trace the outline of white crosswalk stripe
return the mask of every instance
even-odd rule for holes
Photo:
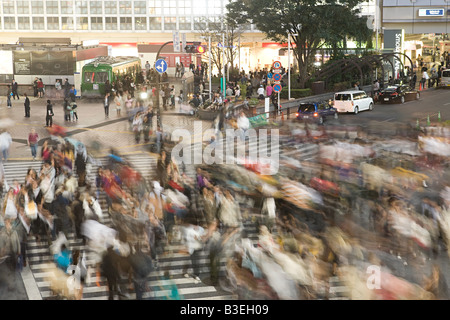
[[[178,253],[182,247],[174,245],[169,252],[159,258],[159,269],[152,272],[148,278],[148,287],[152,289],[144,295],[144,299],[154,298],[158,299],[163,298],[169,293],[168,284],[174,284],[178,289],[179,294],[185,299],[231,299],[232,297],[229,293],[203,283],[195,283],[193,278],[184,278],[182,272],[183,267],[186,263],[190,265],[189,257]],[[29,235],[27,249],[28,263],[40,293],[43,299],[51,299],[55,297],[48,283],[44,280],[46,275],[45,264],[53,261],[47,241],[37,243],[34,236]],[[27,169],[32,168],[39,172],[41,167],[41,161],[9,161],[4,164],[5,177],[10,186],[16,179],[20,184],[25,180]],[[135,169],[139,170],[146,179],[154,179],[156,175],[156,159],[146,154],[132,154],[125,157]],[[83,300],[103,300],[108,298],[107,282],[105,278],[100,278],[99,287],[96,283],[95,268],[89,268],[91,282],[87,283],[83,291]],[[87,266],[93,265],[93,255],[80,239],[76,239],[73,231],[68,237],[70,250],[77,249],[86,252]],[[200,263],[202,272],[209,273],[209,258],[206,250],[202,253]],[[101,197],[100,201],[105,219],[101,222],[108,226],[113,223],[106,209],[106,200]],[[87,177],[90,181],[94,181],[98,166],[93,165]],[[195,177],[195,168],[187,167],[187,174],[191,177]],[[167,269],[172,278],[164,280],[162,276]],[[135,295],[132,291],[127,298],[135,300]],[[103,166],[107,164],[107,158],[100,159]],[[125,287],[128,279],[122,279]],[[226,265],[222,262],[222,269]]]

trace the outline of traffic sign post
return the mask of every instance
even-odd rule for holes
[[[278,93],[278,111],[280,108],[280,93],[282,89],[282,87],[280,83],[276,83],[273,87],[273,90]]]
[[[272,65],[273,69],[281,69],[281,65],[282,66],[280,61],[274,61]]]
[[[273,79],[276,83],[277,82],[281,81],[281,75],[280,73],[276,73],[273,75]]]
[[[158,59],[155,63],[155,69],[161,74],[162,74],[167,71],[168,66],[165,60],[163,59]]]

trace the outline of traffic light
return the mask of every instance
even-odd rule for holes
[[[185,50],[186,53],[194,53],[203,54],[205,51],[205,47],[200,44],[200,42],[195,42],[192,44],[186,45]]]

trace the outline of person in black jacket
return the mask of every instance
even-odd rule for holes
[[[52,122],[52,120],[54,115],[53,108],[52,104],[50,100],[47,100],[46,117],[46,127],[52,127],[53,120]]]
[[[12,83],[12,87],[13,99],[15,100],[16,95],[18,100],[19,100],[18,89],[18,84],[13,78]]]
[[[26,93],[24,93],[25,99],[24,105],[25,109],[25,117],[30,117],[30,101]]]
[[[104,105],[105,117],[106,119],[109,118],[109,108],[111,99],[110,97],[110,93],[106,93],[104,100]]]

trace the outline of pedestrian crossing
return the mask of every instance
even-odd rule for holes
[[[202,282],[196,283],[193,278],[184,278],[183,269],[184,264],[190,265],[190,258],[179,253],[183,247],[179,244],[173,244],[159,260],[159,268],[148,276],[147,283],[149,290],[144,294],[143,299],[168,299],[175,288],[182,299],[232,299],[231,294],[223,291],[214,286],[206,284]],[[29,236],[27,246],[28,265],[41,295],[42,299],[58,299],[51,289],[50,285],[46,280],[49,275],[45,267],[47,263],[52,262],[53,258],[49,250],[49,245],[47,241],[37,242],[34,236]],[[90,266],[89,273],[83,292],[83,300],[103,300],[108,299],[108,291],[106,279],[101,276],[98,282],[94,266],[95,255],[80,239],[76,239],[74,233],[70,233],[67,239],[69,243],[69,248],[73,250],[77,249],[86,253],[87,266]],[[27,169],[32,168],[39,172],[41,167],[41,161],[9,161],[4,164],[4,170],[5,178],[10,186],[16,179],[20,184],[25,180]],[[156,159],[146,154],[133,154],[124,158],[148,180],[154,179],[156,175]],[[207,277],[209,271],[209,257],[206,249],[200,256],[201,275]],[[109,227],[113,224],[106,208],[106,200],[101,196],[99,200],[103,213],[102,223]],[[98,166],[108,164],[108,158],[100,158],[99,163],[92,165],[87,177],[89,181],[94,181]],[[128,280],[124,278],[121,283],[125,293],[123,299],[136,299],[135,291],[128,287]],[[195,177],[195,168],[186,167],[187,176]],[[169,272],[170,278],[164,278],[164,272]],[[220,263],[225,268],[225,260]]]

